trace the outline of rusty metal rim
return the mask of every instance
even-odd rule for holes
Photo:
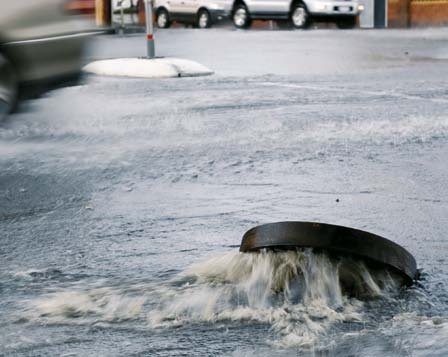
[[[288,221],[265,224],[254,227],[244,234],[240,248],[240,252],[253,252],[265,248],[276,249],[312,248],[325,250],[338,255],[352,255],[371,262],[389,267],[400,274],[404,279],[406,285],[412,285],[417,275],[417,267],[415,259],[406,249],[391,241],[378,235],[357,229],[336,225],[312,222]]]

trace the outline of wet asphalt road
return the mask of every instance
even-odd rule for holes
[[[239,31],[224,29],[206,31],[175,29],[157,32],[157,54],[195,60],[216,71],[211,77],[153,80],[89,76],[81,85],[48,93],[44,98],[27,102],[22,113],[13,115],[0,127],[0,330],[0,355],[46,355],[269,355],[446,356],[448,332],[447,256],[448,192],[448,32],[444,29],[401,31]],[[362,304],[350,299],[337,308],[319,307],[319,313],[312,312],[306,302],[299,315],[279,315],[277,308],[249,304],[250,314],[243,313],[233,299],[204,308],[210,301],[226,294],[221,280],[207,274],[215,267],[230,269],[228,255],[237,251],[242,234],[253,225],[281,220],[307,220],[339,224],[364,229],[391,239],[413,252],[423,276],[415,288]],[[94,39],[85,60],[144,55],[144,35],[125,36],[104,36]],[[181,280],[193,263],[203,264],[194,272],[199,280]],[[282,311],[297,311],[286,301]],[[222,257],[218,262],[206,260],[211,256]]]

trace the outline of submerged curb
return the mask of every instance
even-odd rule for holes
[[[193,61],[184,59],[166,57],[168,58],[122,58],[102,60],[92,62],[83,67],[83,72],[106,76],[116,76],[142,78],[167,78],[186,77],[205,76],[213,74],[213,71],[201,64]]]
[[[280,222],[261,225],[251,229],[244,234],[240,248],[240,252],[253,252],[264,248],[277,249],[311,248],[322,249],[340,255],[353,255],[368,262],[387,266],[402,276],[406,285],[411,286],[417,275],[417,266],[414,257],[405,249],[399,245],[383,237],[364,231],[347,227],[313,222],[294,222]]]

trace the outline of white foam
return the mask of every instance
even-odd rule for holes
[[[74,323],[111,322],[109,323],[131,320],[138,318],[142,311],[142,307],[146,300],[146,296],[133,296],[127,295],[110,288],[99,288],[86,291],[63,291],[50,294],[33,302],[39,313],[41,318],[45,318],[51,323],[66,323],[70,321]]]
[[[44,269],[27,269],[29,270],[15,272],[13,275],[15,278],[32,279],[32,275],[36,273],[44,273],[47,271]]]
[[[145,78],[163,78],[186,77],[212,75],[213,71],[201,64],[190,60],[175,58],[156,58],[152,59],[142,58],[119,58],[115,59],[111,59],[95,61],[88,64],[83,68],[84,72],[100,75],[109,76],[119,76]]]
[[[408,351],[414,356],[427,356],[432,353],[430,351],[437,351],[437,356],[444,356],[448,355],[448,346],[446,342],[448,339],[448,320],[446,317],[436,316],[430,317],[413,313],[400,313],[382,324],[379,329],[380,333],[389,338],[394,340],[396,344],[400,346],[402,350]]]
[[[341,322],[358,322],[363,320],[362,310],[363,302],[345,295],[340,282],[341,275],[347,267],[358,272],[357,276],[365,290],[374,295],[381,294],[382,290],[363,265],[352,261],[344,262],[330,260],[326,255],[313,253],[309,250],[304,251],[264,252],[251,254],[233,253],[222,255],[194,265],[170,281],[115,288],[109,287],[65,290],[44,296],[33,302],[32,318],[45,319],[47,323],[108,323],[130,320],[138,320],[150,328],[166,328],[200,322],[250,321],[270,325],[274,335],[270,343],[282,347],[300,346],[305,348],[317,345],[332,325]]]

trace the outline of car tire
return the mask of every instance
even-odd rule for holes
[[[15,109],[17,104],[18,96],[18,84],[14,69],[12,65],[7,58],[0,54],[0,121]]]
[[[355,17],[351,17],[346,19],[338,21],[336,24],[339,29],[352,29],[355,27],[356,23],[356,19]]]
[[[169,28],[171,24],[170,19],[170,17],[168,12],[166,9],[162,8],[157,11],[156,19],[156,23],[158,28]]]
[[[310,16],[308,10],[307,10],[305,5],[301,4],[296,4],[292,7],[291,16],[291,21],[294,28],[301,29],[305,29],[309,27],[310,23]]]
[[[211,26],[212,21],[210,13],[205,9],[200,9],[198,12],[197,16],[196,27],[202,29],[210,28]]]
[[[247,8],[244,4],[240,4],[235,7],[235,8],[232,15],[232,18],[234,26],[240,29],[245,29],[249,28],[251,24],[251,20],[249,12]]]

